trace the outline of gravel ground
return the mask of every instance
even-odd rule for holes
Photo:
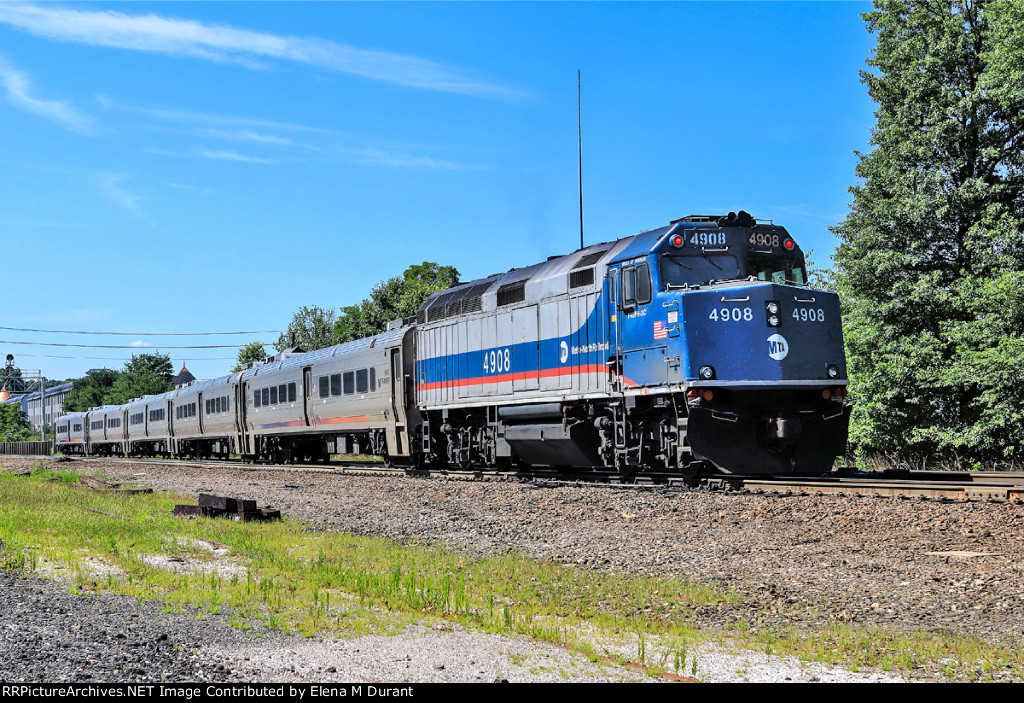
[[[513,550],[600,570],[668,574],[715,582],[743,593],[743,602],[701,608],[693,615],[702,626],[717,628],[742,620],[757,628],[818,628],[834,621],[851,621],[893,630],[947,631],[1020,644],[1024,635],[1024,507],[1012,504],[946,503],[877,498],[746,495],[575,487],[541,488],[509,482],[471,482],[434,478],[379,478],[319,473],[220,469],[173,469],[142,462],[103,466],[107,477],[191,496],[204,492],[249,498],[299,519],[333,529],[392,538],[438,540],[482,554]],[[643,678],[630,670],[589,664],[579,656],[546,646],[504,639],[463,632],[410,631],[399,637],[314,641],[268,636],[256,641],[227,628],[195,658],[191,654],[215,623],[205,622],[191,635],[188,624],[176,640],[179,659],[165,665],[169,676],[241,677],[247,680],[449,681],[538,680],[631,680]],[[740,659],[707,649],[700,651],[697,678],[704,680],[881,680],[880,675],[856,674],[750,654]],[[50,677],[72,678],[73,670],[48,669]],[[36,632],[54,632],[44,613]],[[130,668],[114,671],[104,663],[104,675],[123,676]],[[32,464],[4,459],[12,469]],[[95,631],[124,632],[125,624]],[[20,676],[35,677],[27,663]],[[153,631],[138,640],[152,642]],[[29,591],[48,587],[34,582]],[[320,646],[321,657],[307,649]]]

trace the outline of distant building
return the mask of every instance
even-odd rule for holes
[[[180,388],[196,380],[193,374],[183,365],[181,371],[171,379],[172,384],[177,388]]]
[[[10,395],[7,399],[0,400],[1,404],[12,404],[19,405],[28,418],[34,431],[40,431],[42,424],[42,397],[39,391],[31,393]],[[70,382],[45,389],[45,413],[47,425],[52,425],[55,419],[64,414],[62,407],[65,398],[74,384]]]

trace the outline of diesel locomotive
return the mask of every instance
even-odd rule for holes
[[[337,453],[371,453],[400,464],[494,468],[522,465],[613,471],[625,476],[648,470],[677,472],[692,478],[703,472],[757,475],[825,473],[845,447],[850,411],[838,296],[809,288],[804,254],[785,228],[741,212],[724,216],[688,216],[660,228],[456,286],[428,297],[415,318],[395,321],[380,335],[312,352],[287,351],[239,373],[113,407],[72,414],[58,420],[57,445],[63,449],[124,454],[239,455],[248,460],[324,460]]]

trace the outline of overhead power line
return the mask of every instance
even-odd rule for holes
[[[17,341],[8,341],[0,340],[0,344],[8,344],[53,347],[100,348],[105,349],[132,349],[138,351],[144,351],[149,350],[156,351],[164,349],[217,349],[230,348],[235,349],[247,346],[246,344],[222,345],[196,345],[188,346],[160,345],[149,347],[143,347],[128,345],[96,345],[80,344],[58,343],[48,343]],[[269,343],[260,343],[266,346],[270,346]]]
[[[103,335],[136,336],[203,336],[236,335],[275,334],[283,334],[281,330],[263,331],[243,331],[221,332],[107,332],[85,331],[52,330],[6,327],[0,326],[0,330],[26,332],[62,334]]]
[[[83,356],[48,355],[24,353],[19,353],[19,358],[41,358],[64,359],[87,360],[115,361],[126,362],[130,360],[123,357],[105,357]],[[206,357],[198,358],[189,358],[188,361],[235,361],[236,357]]]

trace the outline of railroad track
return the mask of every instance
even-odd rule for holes
[[[483,471],[471,469],[413,469],[386,466],[384,462],[366,461],[323,464],[250,464],[224,460],[143,459],[129,457],[77,457],[72,461],[87,463],[137,463],[158,466],[188,465],[192,467],[228,468],[257,472],[321,473],[357,476],[414,476],[474,481],[485,480],[512,481],[532,484],[541,487],[576,485],[602,486],[624,490],[701,490],[794,496],[835,494],[874,497],[892,497],[954,501],[1024,502],[1024,472],[962,472],[890,470],[865,472],[843,469],[821,477],[786,477],[770,478],[731,476],[712,476],[693,482],[673,474],[646,474],[624,481],[614,474],[597,472],[568,474],[556,471]]]

